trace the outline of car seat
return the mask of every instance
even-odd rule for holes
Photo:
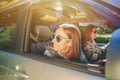
[[[30,33],[30,51],[31,53],[43,55],[43,54],[46,49],[45,48],[45,44],[46,46],[49,41],[50,41],[51,37],[51,31],[49,27],[44,25],[35,25],[35,26],[31,28]],[[47,43],[46,44],[46,42],[47,42]]]

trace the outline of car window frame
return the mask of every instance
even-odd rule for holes
[[[92,64],[89,65],[80,63],[73,62],[60,59],[54,58],[49,58],[41,55],[35,54],[33,54],[28,51],[29,49],[28,45],[29,47],[29,35],[31,22],[32,16],[32,11],[33,13],[32,8],[32,6],[28,9],[29,11],[28,21],[26,27],[27,25],[26,31],[27,29],[25,37],[25,43],[24,41],[25,44],[23,48],[23,50],[22,54],[23,52],[22,56],[25,56],[32,59],[40,61],[47,63],[48,63],[62,67],[70,69],[77,71],[83,72],[84,73],[88,73],[93,75],[102,76],[100,77],[105,77],[105,74],[103,73],[99,73],[98,70],[100,69],[104,70],[106,68],[102,67],[98,67],[98,65]]]

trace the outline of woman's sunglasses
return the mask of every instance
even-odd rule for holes
[[[97,32],[97,31],[93,31],[95,35]]]
[[[72,39],[61,37],[63,36],[57,35],[59,36],[53,37],[55,38],[57,42],[61,42],[63,40],[70,40]]]
[[[55,33],[52,33],[52,38],[56,39],[57,42],[61,42],[63,40],[70,40],[72,39],[66,38],[65,38],[60,35],[55,36]]]

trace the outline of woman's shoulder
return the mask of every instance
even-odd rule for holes
[[[85,47],[89,48],[95,45],[90,41],[86,41],[86,43],[84,43],[83,48]]]
[[[53,49],[52,48],[47,46],[46,49],[45,53],[44,51],[44,56],[46,56],[52,58],[56,58],[68,60],[68,58],[61,54],[57,52]]]

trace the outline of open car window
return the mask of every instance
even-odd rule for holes
[[[13,37],[15,33],[15,30],[17,22],[19,9],[14,8],[9,10],[3,11],[1,11],[0,14],[0,48],[11,50],[13,49],[11,44],[13,43]]]
[[[108,43],[109,41],[110,36],[111,38],[112,28],[113,26],[107,23],[109,22],[99,14],[94,11],[91,7],[83,1],[80,2],[82,3],[77,3],[77,1],[76,1],[73,3],[67,3],[67,1],[63,1],[62,3],[56,2],[48,2],[48,3],[43,5],[42,3],[36,5],[31,8],[32,11],[30,25],[30,31],[29,48],[29,52],[36,55],[42,57],[45,61],[45,59],[49,61],[48,62],[50,61],[50,63],[64,66],[64,67],[66,66],[69,68],[73,67],[72,68],[72,69],[86,71],[84,72],[92,73],[96,75],[104,76],[105,70],[105,66],[102,66],[98,64],[92,64],[88,62],[89,63],[82,63],[79,61],[71,61],[57,58],[49,57],[45,56],[44,54],[48,48],[45,46],[52,45],[53,35],[58,27],[60,25],[64,23],[68,23],[73,24],[78,27],[81,33],[81,37],[82,35],[82,31],[84,30],[85,26],[89,25],[93,25],[97,27],[98,33],[97,39],[95,40],[98,46],[102,46]],[[103,63],[104,63],[104,65],[107,60],[105,59]],[[108,28],[110,27],[111,29]],[[84,55],[84,52],[83,53]]]

